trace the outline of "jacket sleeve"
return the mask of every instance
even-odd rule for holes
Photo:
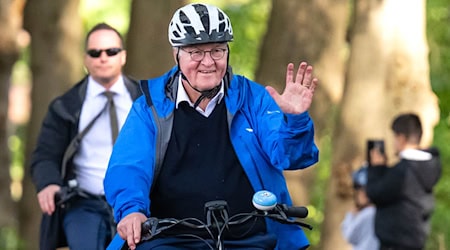
[[[107,200],[114,210],[114,214],[116,221],[120,221],[124,217],[133,212],[141,212],[149,216],[149,208],[150,204],[149,195],[151,184],[153,180],[153,173],[155,157],[151,152],[155,152],[155,128],[152,121],[150,112],[145,103],[145,99],[141,96],[133,105],[125,123],[121,130],[114,146],[104,180],[104,187]]]
[[[63,185],[63,180],[61,176],[61,164],[65,150],[70,141],[71,125],[72,127],[75,122],[72,117],[65,112],[61,101],[58,99],[50,104],[48,111],[43,121],[41,129],[38,137],[36,146],[31,157],[30,166],[31,176],[38,192],[48,185],[52,184]]]

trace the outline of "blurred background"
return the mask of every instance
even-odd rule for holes
[[[385,139],[389,161],[394,162],[390,124],[393,117],[403,112],[415,112],[421,117],[424,128],[423,147],[437,146],[442,152],[443,174],[435,190],[436,203],[427,250],[450,250],[450,174],[448,170],[450,163],[450,31],[450,0],[258,0],[203,0],[222,8],[231,17],[235,39],[231,44],[230,63],[235,74],[244,75],[261,83],[283,89],[287,63],[305,61],[313,65],[320,81],[310,113],[315,121],[316,141],[320,149],[320,162],[305,170],[285,173],[293,199],[297,205],[307,205],[310,211],[307,221],[315,227],[306,233],[312,244],[311,249],[350,249],[341,236],[340,225],[345,213],[353,206],[350,173],[365,162],[366,140],[371,139]],[[167,37],[167,27],[174,10],[190,1],[172,0],[0,0],[0,249],[37,249],[41,214],[37,202],[34,187],[30,182],[28,161],[49,102],[69,88],[86,74],[83,64],[85,33],[98,22],[106,22],[118,29],[126,39],[127,58],[126,73],[138,79],[142,79],[158,76],[174,65]]]

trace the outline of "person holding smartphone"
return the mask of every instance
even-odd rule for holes
[[[441,166],[438,149],[434,148],[425,149],[419,148],[422,135],[422,128],[420,119],[416,114],[407,113],[397,116],[394,120],[391,127],[394,133],[394,150],[399,159],[395,166],[387,166],[387,156],[375,147],[369,151],[370,159],[368,171],[368,179],[366,190],[369,199],[376,205],[375,232],[380,241],[380,250],[415,250],[424,249],[430,228],[429,222],[434,206],[433,188],[439,180],[441,173]]]

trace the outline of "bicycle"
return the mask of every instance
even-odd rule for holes
[[[252,219],[266,217],[277,221],[281,223],[298,225],[305,228],[312,230],[312,226],[299,220],[307,217],[308,213],[308,209],[304,206],[296,207],[277,203],[276,197],[273,193],[263,190],[258,192],[253,196],[252,203],[256,209],[252,212],[248,213],[240,213],[229,217],[227,202],[223,200],[216,200],[205,203],[206,223],[196,218],[188,218],[182,219],[149,217],[142,225],[142,233],[141,242],[148,241],[176,226],[185,226],[192,229],[201,229],[206,231],[210,238],[206,239],[194,234],[183,234],[178,236],[194,238],[204,242],[206,246],[212,250],[224,250],[224,244],[222,235],[225,230],[231,226],[242,224]],[[212,240],[213,244],[210,243]]]

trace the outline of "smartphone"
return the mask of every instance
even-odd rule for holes
[[[367,157],[366,155],[368,165],[370,166],[371,164],[370,151],[375,148],[378,149],[379,152],[384,155],[385,153],[385,145],[384,140],[380,139],[369,139],[367,142]]]

